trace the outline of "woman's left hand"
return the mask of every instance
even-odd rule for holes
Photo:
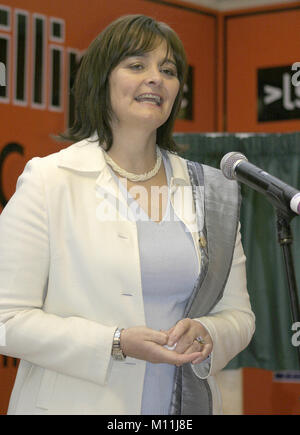
[[[207,358],[211,352],[213,347],[213,343],[210,335],[205,327],[199,322],[192,319],[186,318],[179,321],[176,325],[166,332],[168,333],[169,337],[167,345],[169,347],[176,345],[174,350],[178,353],[183,354],[187,354],[196,352],[200,352],[201,356],[192,361],[192,364],[196,364],[201,362]],[[202,344],[196,340],[199,336],[205,342]]]

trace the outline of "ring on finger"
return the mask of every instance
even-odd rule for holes
[[[205,341],[202,336],[199,336],[197,337],[193,340],[199,343],[199,344],[204,345],[205,343]]]

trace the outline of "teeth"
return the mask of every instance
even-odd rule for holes
[[[148,94],[143,94],[137,97],[136,98],[137,101],[144,101],[142,100],[149,101],[153,101],[157,104],[160,105],[161,103],[161,99],[158,95]]]

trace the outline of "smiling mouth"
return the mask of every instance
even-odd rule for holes
[[[163,101],[161,97],[159,95],[151,94],[147,94],[145,93],[135,98],[136,101],[139,102],[144,102],[152,104],[160,107],[161,106]]]

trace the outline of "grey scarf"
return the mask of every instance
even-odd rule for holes
[[[193,191],[194,202],[196,208],[201,256],[201,270],[185,310],[184,318],[197,318],[207,315],[222,297],[231,267],[239,219],[239,213],[241,199],[239,185],[234,181],[226,180],[220,170],[187,160],[187,166]],[[212,394],[207,380],[199,378],[193,370],[191,364],[185,364],[175,370],[173,391],[169,414],[174,415],[197,415],[212,414]]]

